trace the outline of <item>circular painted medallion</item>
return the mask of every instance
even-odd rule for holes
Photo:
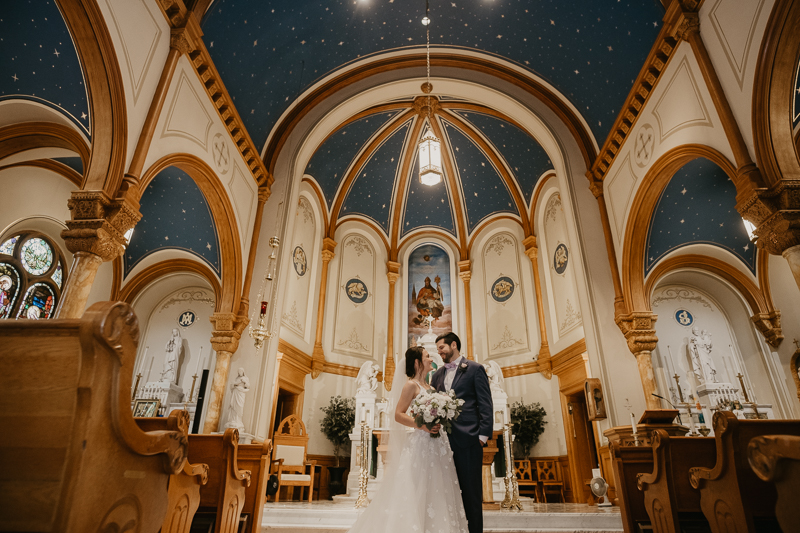
[[[177,321],[178,321],[179,326],[187,328],[194,324],[197,318],[195,313],[190,310],[186,310],[180,314]]]
[[[301,246],[296,246],[293,253],[293,260],[294,268],[296,272],[299,276],[303,276],[307,271],[307,260],[305,252]]]
[[[360,304],[366,301],[369,295],[368,289],[364,282],[357,278],[353,278],[345,283],[345,289],[347,296],[353,303]]]
[[[553,265],[555,270],[557,274],[563,274],[567,268],[569,257],[569,253],[567,248],[565,244],[561,243],[555,249],[553,260]]]
[[[21,250],[21,258],[24,268],[33,275],[40,275],[50,269],[53,259],[53,251],[46,241],[39,238],[32,238],[24,243]]]
[[[492,284],[491,291],[491,295],[494,300],[500,303],[508,301],[514,293],[515,289],[515,284],[513,280],[506,276],[501,276]]]
[[[694,320],[693,316],[688,310],[682,309],[678,309],[675,313],[675,319],[678,323],[678,324],[682,326],[687,327],[692,325]]]

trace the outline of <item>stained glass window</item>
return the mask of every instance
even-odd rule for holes
[[[20,277],[18,272],[12,265],[5,263],[0,263],[0,319],[9,317],[13,308],[15,302],[19,293],[20,285]]]
[[[56,300],[55,294],[50,286],[45,283],[39,282],[31,286],[28,290],[17,314],[17,318],[42,319],[50,318],[55,308]]]
[[[61,261],[59,260],[57,267],[55,271],[52,276],[52,278],[58,286],[60,288],[62,288],[62,270]]]
[[[11,255],[13,254],[14,247],[17,242],[19,238],[19,235],[11,238],[4,242],[0,247],[0,254],[4,254]]]
[[[21,251],[20,258],[25,269],[32,274],[36,275],[40,275],[47,271],[51,267],[53,259],[53,250],[42,238],[32,238],[23,243]]]

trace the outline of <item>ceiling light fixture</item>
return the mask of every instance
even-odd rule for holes
[[[418,144],[419,166],[419,179],[422,184],[428,186],[434,186],[442,181],[441,150],[441,145],[439,140],[434,134],[430,125]],[[426,0],[426,13],[422,21],[426,28],[426,57],[427,77],[426,82],[422,87],[423,92],[428,95],[427,99],[426,114],[432,124],[433,118],[430,97],[432,86],[430,79],[430,31],[429,4]]]

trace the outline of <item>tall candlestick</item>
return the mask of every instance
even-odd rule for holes
[[[196,369],[194,374],[197,375],[198,375],[199,370],[201,361],[202,361],[202,354],[203,346],[201,346],[200,349],[198,356]]]
[[[147,377],[145,381],[145,383],[149,382],[149,379],[154,361],[155,357],[156,356],[153,356],[150,361],[150,364],[148,370]]]
[[[637,435],[638,431],[636,422],[634,414],[631,411],[630,415],[631,419],[631,423],[633,435]]]
[[[141,374],[142,371],[144,367],[149,347],[150,346],[146,346],[145,349],[144,353],[139,363],[138,367],[138,371],[135,372],[135,374]]]
[[[674,377],[679,394],[681,404],[682,403],[684,402],[683,394],[682,393],[682,389],[679,382],[679,376],[676,371],[673,377]]]

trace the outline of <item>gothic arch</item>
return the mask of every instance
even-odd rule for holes
[[[213,272],[204,264],[198,261],[180,258],[166,260],[149,266],[135,275],[121,289],[115,286],[115,292],[112,296],[113,300],[123,301],[131,305],[141,292],[164,275],[177,272],[187,272],[194,273],[205,279],[212,287],[215,297],[215,313],[220,311],[222,288],[219,281]]]
[[[83,137],[78,131],[71,127],[53,122],[26,122],[11,125],[0,128],[0,161],[8,157],[30,150],[41,148],[62,148],[75,152],[80,156],[82,164],[85,170],[90,159],[90,148]]]
[[[195,182],[207,200],[219,237],[220,253],[221,291],[217,299],[217,307],[220,312],[238,312],[241,296],[241,289],[243,280],[242,253],[239,231],[234,209],[222,183],[210,166],[194,155],[182,153],[168,155],[157,161],[143,174],[140,189],[140,195],[160,171],[169,166],[173,166],[187,173]]]

